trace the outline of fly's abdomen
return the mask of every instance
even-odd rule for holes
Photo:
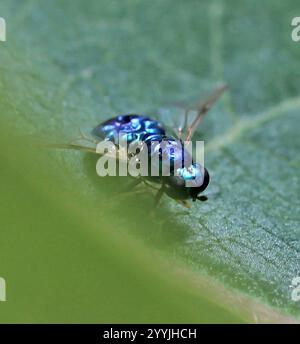
[[[145,141],[149,136],[154,135],[165,135],[165,130],[161,123],[148,117],[143,116],[135,114],[129,114],[125,115],[120,115],[104,122],[95,127],[91,133],[99,139],[112,141],[113,143],[118,144],[120,140],[124,141],[127,140],[128,144],[134,141]]]

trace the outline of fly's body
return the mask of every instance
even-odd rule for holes
[[[188,151],[184,148],[183,141],[191,141],[193,134],[205,115],[213,104],[225,90],[226,86],[222,86],[216,90],[206,102],[197,106],[196,109],[186,109],[183,120],[183,124],[177,128],[176,137],[168,136],[165,127],[158,121],[149,117],[136,114],[132,114],[120,115],[101,123],[92,130],[92,134],[96,142],[105,141],[109,141],[118,147],[122,143],[119,141],[125,141],[128,145],[134,143],[138,144],[142,143],[146,144],[147,148],[148,159],[151,160],[153,154],[158,154],[159,174],[155,176],[144,177],[140,177],[138,181],[133,184],[136,185],[141,181],[150,181],[159,185],[160,187],[155,198],[156,205],[164,193],[176,200],[185,206],[188,206],[187,200],[206,200],[206,196],[199,196],[209,184],[209,174],[207,170],[199,164],[194,162]],[[82,143],[82,136],[81,143],[77,143],[76,140],[69,144],[55,145],[60,148],[75,149],[92,152],[91,147]],[[197,114],[190,124],[189,117],[190,110],[194,110]],[[165,165],[168,165],[169,171],[169,176],[162,173]],[[187,159],[190,163],[186,164]]]
[[[121,140],[126,141],[128,144],[144,142],[147,146],[148,157],[151,161],[151,155],[158,154],[158,162],[159,164],[158,169],[160,172],[158,176],[152,176],[151,173],[147,179],[152,182],[158,183],[164,185],[164,192],[171,197],[177,200],[197,199],[199,193],[205,190],[209,182],[209,175],[207,170],[198,164],[193,162],[189,152],[183,148],[182,142],[174,137],[166,135],[166,131],[162,124],[158,121],[141,115],[133,114],[128,114],[115,117],[100,124],[93,129],[92,133],[97,139],[110,141],[119,146]],[[190,187],[186,187],[186,181],[196,180],[200,181],[198,186]],[[164,166],[168,167],[170,175],[165,175],[164,170]],[[187,160],[191,162],[187,167],[184,163]],[[152,144],[157,143],[153,150]]]

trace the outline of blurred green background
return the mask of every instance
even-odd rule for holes
[[[0,303],[0,322],[293,322],[299,315],[300,305],[291,299],[291,281],[300,274],[299,177],[299,107],[299,72],[300,45],[291,40],[291,18],[300,15],[297,1],[203,1],[189,0],[139,1],[25,0],[1,0],[0,14],[7,22],[7,42],[0,42],[0,174],[0,274],[7,282],[7,302]],[[79,152],[60,152],[36,148],[35,142],[67,142],[78,135],[78,128],[87,128],[119,113],[146,113],[160,118],[158,110],[175,102],[189,102],[206,95],[222,80],[231,88],[212,110],[194,138],[205,140],[206,165],[212,177],[207,193],[209,200],[205,203],[196,203],[188,212],[166,196],[153,217],[153,194],[143,187],[138,193],[120,194],[119,190],[127,181],[120,178],[98,178],[95,171],[96,158]]]

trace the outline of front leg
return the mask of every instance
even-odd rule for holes
[[[200,195],[202,196],[198,196],[197,199],[198,200],[203,202],[208,200],[208,197],[204,195]]]
[[[188,201],[184,200],[177,200],[175,201],[184,207],[188,209],[192,208],[191,207],[191,205]]]
[[[165,184],[163,183],[161,187],[158,191],[156,195],[155,194],[154,203],[154,207],[156,208],[158,206],[162,196],[163,196],[163,195],[165,191]]]
[[[133,181],[129,182],[126,186],[122,188],[120,192],[123,193],[128,193],[130,192],[137,186],[142,182],[142,178],[138,177],[135,177]]]

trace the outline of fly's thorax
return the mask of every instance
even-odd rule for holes
[[[170,176],[174,175],[177,169],[184,166],[184,160],[188,160],[190,164],[192,160],[188,152],[184,150],[184,147],[181,141],[174,138],[170,136],[162,135],[153,135],[147,138],[146,142],[148,146],[149,152],[149,157],[151,164],[152,171],[156,171],[155,174],[156,176],[159,170],[159,175],[164,176]]]

